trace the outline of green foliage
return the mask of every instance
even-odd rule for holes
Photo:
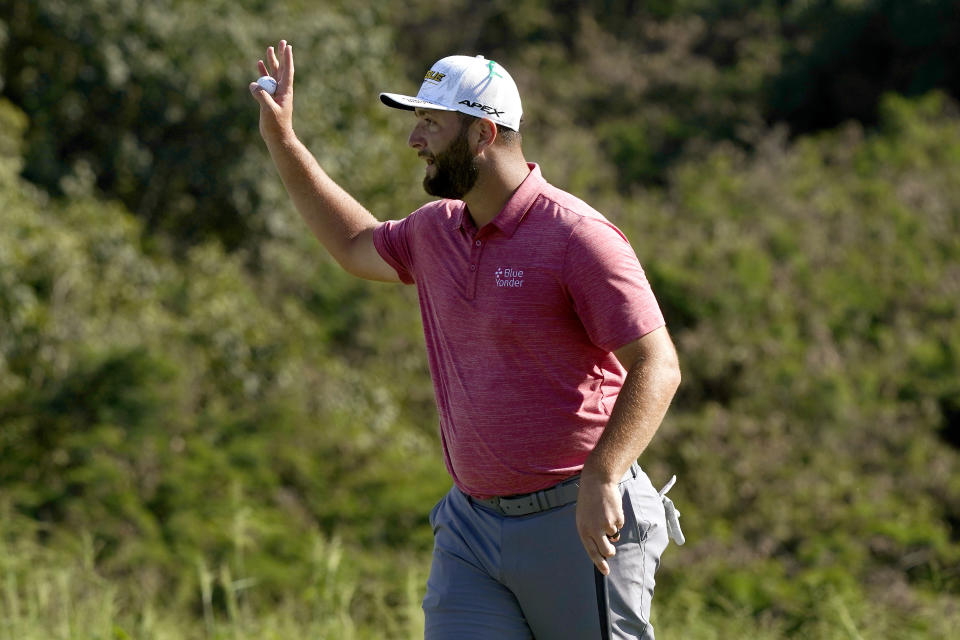
[[[0,391],[0,483],[13,511],[45,524],[55,539],[67,531],[90,531],[98,566],[109,572],[136,574],[150,592],[181,602],[196,598],[193,576],[179,570],[185,559],[204,558],[213,568],[228,567],[241,582],[254,574],[259,592],[268,600],[311,584],[311,566],[303,564],[312,540],[340,534],[353,545],[408,546],[422,550],[429,542],[422,505],[438,497],[446,483],[431,429],[410,427],[398,410],[397,385],[374,367],[358,369],[326,352],[326,334],[300,302],[293,283],[272,292],[244,270],[242,256],[229,257],[214,245],[196,247],[176,262],[141,245],[141,226],[120,206],[80,196],[63,203],[49,201],[8,175],[2,193],[5,229],[0,236]],[[288,250],[286,259],[296,261],[300,278],[317,276],[305,257]],[[310,293],[321,305],[338,288],[321,283]],[[404,478],[383,475],[381,465],[405,468]],[[407,369],[429,388],[419,361]],[[369,594],[361,585],[355,599],[362,603]]]
[[[783,73],[771,81],[768,114],[771,118],[787,121],[799,133],[832,127],[850,118],[872,124],[877,121],[881,97],[889,91],[916,97],[939,87],[960,99],[960,71],[956,64],[960,51],[956,35],[960,22],[955,3],[949,0],[910,2],[899,0],[876,0],[868,2],[841,3],[839,8],[830,3],[811,3],[793,16],[794,26],[807,36],[793,42],[785,49]]]
[[[0,7],[0,435],[0,638],[416,637],[422,634],[418,605],[431,542],[425,514],[450,483],[439,459],[432,394],[413,289],[359,282],[348,277],[319,249],[291,208],[256,133],[256,105],[245,92],[265,45],[286,36],[297,50],[297,129],[330,173],[381,217],[400,218],[422,201],[416,158],[404,145],[408,119],[377,104],[379,90],[415,91],[425,65],[447,53],[485,53],[509,67],[525,92],[525,148],[549,180],[598,206],[629,235],[659,297],[681,356],[685,379],[674,408],[642,461],[655,482],[679,474],[674,493],[690,543],[665,555],[653,616],[665,638],[945,638],[956,627],[960,580],[960,326],[957,316],[960,249],[960,114],[946,93],[881,99],[875,129],[856,122],[793,140],[785,128],[766,126],[770,85],[786,52],[815,66],[818,41],[840,24],[893,3],[687,3],[438,1],[385,6],[287,1],[264,16],[261,2],[14,2]]]
[[[432,61],[451,52],[478,53],[501,60],[518,82],[524,99],[525,125],[530,148],[540,157],[557,158],[557,175],[575,174],[575,164],[603,164],[602,178],[589,186],[587,196],[596,197],[615,188],[626,195],[639,185],[664,185],[670,165],[688,154],[701,154],[704,148],[722,139],[751,149],[764,129],[768,109],[766,87],[781,74],[781,56],[790,43],[806,36],[783,16],[810,4],[805,2],[772,3],[767,1],[709,2],[613,2],[601,0],[583,2],[543,1],[473,3],[462,0],[405,3],[395,16],[401,32],[413,36],[397,40],[405,55],[408,76],[415,80]],[[602,153],[599,157],[569,152],[568,136],[598,142]],[[607,183],[607,171],[615,175],[614,184]],[[458,27],[465,21],[473,27],[467,31]]]
[[[695,585],[757,615],[772,611],[806,636],[815,613],[798,604],[815,601],[803,588],[836,589],[844,602],[866,598],[887,603],[898,589],[911,595],[889,604],[905,615],[904,629],[921,621],[924,602],[959,591],[958,495],[955,401],[959,395],[956,266],[960,261],[960,220],[951,202],[958,202],[960,131],[955,106],[936,93],[914,103],[891,95],[883,104],[882,134],[865,135],[857,125],[785,146],[783,136],[773,133],[752,157],[722,147],[706,158],[677,167],[671,191],[639,203],[624,218],[634,225],[632,236],[671,318],[676,314],[683,322],[674,332],[686,377],[675,410],[649,454],[651,469],[673,470],[686,479],[677,498],[687,522],[709,523],[701,553],[684,552],[677,579],[691,589],[690,575],[714,574],[700,563],[718,553],[735,558],[743,573],[716,570],[717,581]]]
[[[245,87],[257,75],[256,60],[281,32],[296,45],[304,61],[321,61],[327,72],[308,75],[298,84],[299,114],[307,140],[318,136],[339,150],[333,173],[347,174],[367,165],[383,146],[373,110],[381,111],[372,89],[391,71],[385,30],[375,24],[376,12],[339,3],[288,2],[261,18],[262,2],[204,2],[101,0],[80,3],[55,0],[13,0],[0,8],[0,22],[10,35],[0,72],[5,81],[4,94],[32,116],[27,141],[25,175],[52,193],[62,195],[78,177],[135,213],[151,232],[162,231],[188,246],[216,238],[230,248],[255,245],[261,240],[284,232],[284,220],[275,213],[284,200],[257,150],[262,147],[256,127],[256,108]],[[362,104],[365,118],[353,118]],[[376,184],[372,176],[358,182]]]

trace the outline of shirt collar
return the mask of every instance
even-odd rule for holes
[[[540,168],[536,163],[526,163],[530,171],[524,180],[507,201],[502,209],[491,223],[499,229],[506,237],[511,237],[517,229],[523,218],[543,189],[546,182],[542,176]],[[470,231],[473,226],[469,221],[465,220],[466,205],[461,202],[458,212],[453,216],[454,228]]]

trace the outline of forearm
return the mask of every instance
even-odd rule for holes
[[[631,365],[609,420],[600,439],[585,464],[583,473],[601,482],[616,483],[648,446],[666,414],[680,381],[680,371],[672,351],[641,359]]]
[[[291,131],[287,136],[280,138],[265,137],[268,149],[285,187],[295,206],[312,232],[329,252],[342,265],[350,271],[348,257],[352,242],[361,234],[377,224],[377,219],[328,176],[311,153]]]
[[[262,75],[272,74],[278,80],[275,94],[269,94],[254,82],[249,84],[251,93],[260,106],[259,129],[289,195],[310,229],[329,252],[346,271],[364,278],[387,281],[399,281],[396,273],[379,255],[373,243],[373,229],[378,221],[343,189],[327,176],[314,157],[295,135],[293,128],[293,84],[295,72],[292,46],[282,39],[279,45],[279,59],[273,46],[267,49],[267,62],[258,60],[258,69]]]
[[[675,351],[665,328],[661,328],[618,350],[615,355],[627,369],[628,373],[603,434],[585,462],[582,472],[577,507],[577,528],[585,549],[599,571],[606,576],[610,572],[606,559],[616,554],[614,545],[625,522],[618,483],[632,463],[642,454],[660,426],[680,381],[680,372]]]

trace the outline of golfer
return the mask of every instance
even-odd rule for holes
[[[397,221],[381,222],[329,178],[293,130],[294,48],[283,40],[259,62],[259,73],[274,75],[279,87],[272,96],[252,82],[249,88],[260,106],[260,131],[290,197],[316,237],[347,272],[368,279],[416,285],[439,416],[443,456],[454,486],[429,514],[436,541],[424,602],[426,638],[433,640],[654,638],[649,616],[655,573],[669,537],[663,500],[636,462],[660,425],[680,380],[677,358],[662,315],[636,255],[621,232],[586,203],[546,182],[538,165],[526,161],[520,144],[521,100],[512,76],[497,62],[478,56],[446,56],[427,70],[417,97],[382,92],[382,103],[411,113],[412,127],[408,142],[425,164],[423,188],[438,199]]]

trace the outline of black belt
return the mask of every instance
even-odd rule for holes
[[[512,517],[528,515],[552,509],[572,503],[577,500],[580,483],[580,475],[578,474],[549,488],[527,494],[479,499],[468,496],[471,502],[493,510],[503,515]],[[639,472],[639,467],[635,462],[621,480],[621,482],[637,476]]]

